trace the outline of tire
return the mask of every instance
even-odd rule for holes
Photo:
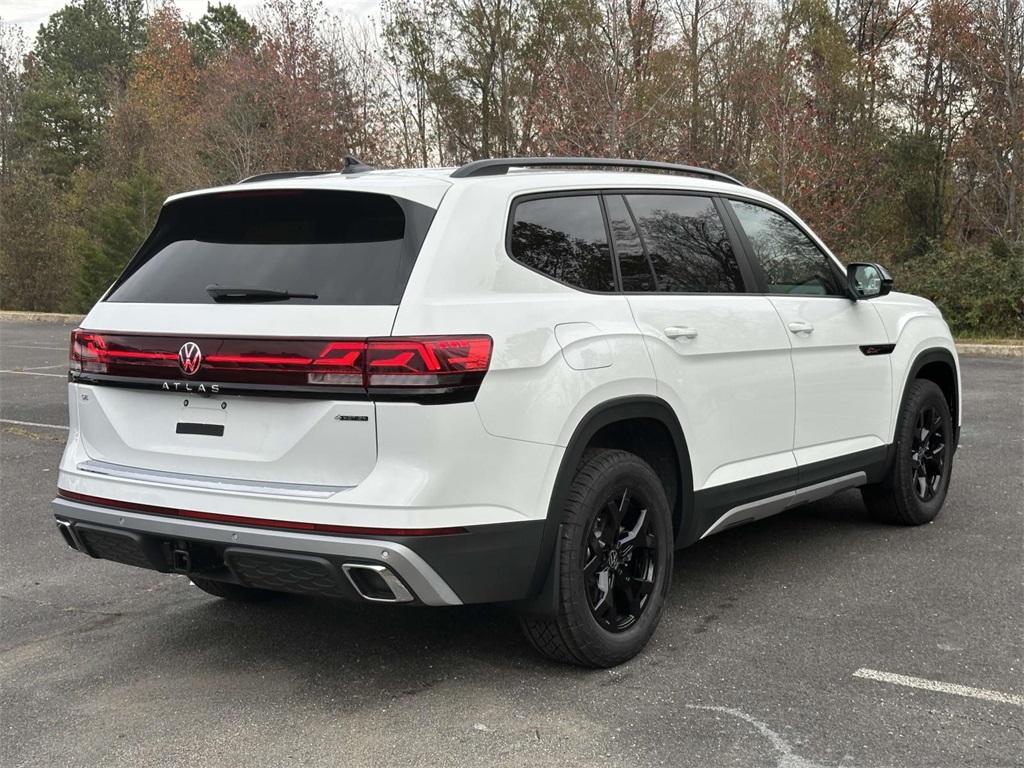
[[[623,663],[641,651],[654,633],[662,613],[672,577],[674,546],[670,507],[662,483],[651,467],[636,455],[620,450],[601,449],[586,453],[576,473],[563,512],[557,568],[559,583],[557,615],[550,617],[524,616],[520,620],[527,638],[536,650],[553,660],[587,667],[606,668]]]
[[[941,389],[932,381],[918,379],[910,384],[901,407],[895,432],[894,457],[883,483],[862,487],[862,495],[869,512],[880,522],[904,525],[920,525],[933,521],[942,509],[951,477],[954,433],[949,405]]]
[[[282,593],[239,585],[232,583],[197,577],[190,577],[190,581],[197,587],[208,594],[227,600],[235,602],[262,602],[278,598]]]

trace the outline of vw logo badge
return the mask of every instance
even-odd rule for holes
[[[187,375],[193,375],[199,370],[202,359],[202,353],[198,345],[194,342],[188,342],[181,346],[178,355],[179,364],[183,372]]]

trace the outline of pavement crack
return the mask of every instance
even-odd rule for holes
[[[55,435],[29,429],[17,425],[5,424],[0,424],[0,430],[15,436],[24,437],[35,440],[64,444],[67,440],[67,436],[63,434]]]
[[[4,647],[0,647],[0,670],[6,671],[12,667],[23,664],[36,653],[53,641],[64,642],[64,638],[105,628],[116,623],[122,618],[122,614],[100,614],[82,611],[87,618],[84,624],[75,627],[62,629]]]
[[[40,607],[56,609],[66,613],[79,613],[120,618],[127,614],[119,611],[110,611],[72,606],[63,606],[53,602],[4,594],[0,594],[0,599],[4,599]]]

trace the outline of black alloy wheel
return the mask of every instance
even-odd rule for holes
[[[621,632],[634,625],[648,605],[657,575],[657,555],[658,541],[647,507],[639,502],[635,491],[627,486],[608,499],[591,524],[584,553],[583,571],[588,604],[594,617],[603,628],[613,632]]]
[[[878,521],[903,525],[921,525],[933,521],[943,507],[951,478],[956,437],[950,402],[940,387],[930,380],[914,380],[909,384],[899,411],[891,450],[892,457],[884,478],[880,482],[862,487],[862,495],[869,511]]]
[[[625,662],[641,651],[652,636],[665,607],[672,578],[675,534],[671,507],[661,478],[640,456],[620,449],[596,448],[585,453],[566,492],[548,584],[555,594],[547,593],[539,608],[525,611],[520,620],[529,642],[545,656],[563,662],[592,667],[609,667]]]
[[[914,430],[911,452],[911,474],[915,493],[922,502],[929,502],[936,496],[942,486],[946,460],[946,438],[943,417],[935,407],[926,404],[918,413]]]

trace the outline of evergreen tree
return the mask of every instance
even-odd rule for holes
[[[38,311],[68,311],[73,308],[72,284],[74,271],[70,266],[72,234],[66,215],[67,205],[66,195],[34,167],[22,167],[0,189],[0,301],[5,308]]]
[[[82,266],[78,273],[77,296],[79,307],[89,307],[106,291],[131,259],[152,229],[165,196],[155,176],[139,163],[127,178],[114,184],[107,199],[89,207],[84,216],[83,244],[81,248]]]
[[[75,169],[89,158],[111,109],[115,96],[126,87],[134,58],[144,43],[145,22],[143,0],[83,0],[65,6],[40,27],[34,48],[26,59],[25,90],[15,134],[24,154],[30,156],[39,170],[66,183]]]
[[[259,38],[256,28],[242,17],[235,7],[229,3],[208,3],[206,12],[198,21],[185,24],[185,35],[192,47],[194,62],[203,67],[219,56],[227,52],[251,52],[255,47]]]

